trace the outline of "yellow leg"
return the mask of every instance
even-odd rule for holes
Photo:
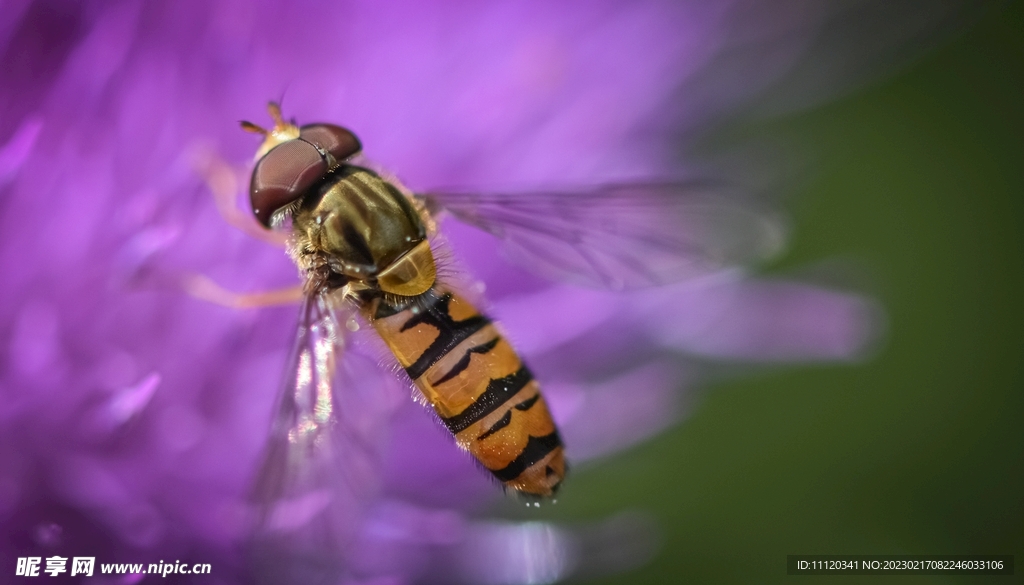
[[[199,274],[193,274],[183,278],[181,284],[183,289],[189,294],[195,298],[230,308],[240,309],[257,308],[297,303],[303,298],[303,289],[301,285],[277,290],[254,293],[238,293],[224,289],[207,277]]]
[[[197,172],[204,178],[212,193],[218,211],[228,224],[253,237],[272,244],[283,247],[287,240],[287,236],[279,232],[266,229],[260,225],[252,214],[241,211],[236,204],[239,185],[238,174],[231,166],[210,149],[199,148],[193,159],[193,165]]]

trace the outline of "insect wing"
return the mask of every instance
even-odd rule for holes
[[[254,526],[250,551],[254,578],[266,583],[334,583],[344,568],[343,549],[357,527],[362,502],[373,483],[373,455],[358,441],[353,441],[343,432],[344,418],[338,408],[345,408],[341,386],[352,382],[339,375],[339,361],[345,348],[344,328],[340,326],[349,315],[342,301],[329,293],[313,293],[303,303],[294,348],[288,362],[279,402],[253,492]]]
[[[447,211],[458,219],[503,239],[513,260],[544,275],[583,285],[617,289],[658,285],[710,273],[729,266],[748,265],[769,258],[781,249],[785,232],[781,219],[771,211],[710,184],[694,183],[638,183],[603,186],[587,190],[499,194],[451,193],[429,193],[423,196],[429,209]]]

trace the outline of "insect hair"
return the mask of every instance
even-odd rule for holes
[[[290,224],[301,205],[302,199],[300,198],[278,209],[272,213],[270,221],[270,227],[274,230],[283,230],[289,228]]]

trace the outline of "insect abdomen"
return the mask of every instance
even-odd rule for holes
[[[538,385],[515,351],[494,325],[471,304],[454,293],[433,289],[414,304],[396,309],[379,298],[370,308],[371,322],[462,448],[466,449],[509,488],[539,496],[552,496],[564,476],[565,467],[563,446]]]

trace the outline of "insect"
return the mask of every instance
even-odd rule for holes
[[[516,194],[438,193],[416,194],[363,164],[361,141],[348,129],[324,122],[300,126],[284,120],[276,103],[268,108],[275,125],[268,130],[245,121],[242,128],[263,135],[249,187],[253,214],[264,229],[286,232],[288,252],[304,277],[302,306],[295,349],[288,366],[282,410],[271,434],[282,439],[271,449],[261,482],[264,500],[280,498],[285,475],[298,472],[291,463],[324,446],[336,417],[332,381],[345,348],[345,324],[354,313],[370,324],[460,447],[469,453],[508,490],[538,499],[555,495],[566,473],[565,449],[537,381],[514,348],[490,319],[439,275],[431,242],[438,229],[438,217],[445,213],[502,238],[517,258],[539,272],[577,284],[623,289],[660,284],[762,259],[776,251],[782,237],[776,219],[746,202],[724,196],[721,189],[696,182],[639,183]]]
[[[248,122],[243,125],[265,135],[252,176],[250,192],[254,215],[266,228],[291,222],[289,251],[305,278],[304,329],[333,318],[333,305],[345,302],[355,306],[385,343],[461,448],[470,453],[508,489],[538,497],[554,496],[565,474],[564,448],[538,384],[519,356],[486,315],[439,280],[429,238],[437,228],[423,201],[410,196],[371,170],[348,162],[362,147],[352,132],[337,125],[317,123],[299,127],[284,121],[276,104],[269,107],[276,125],[267,132]],[[335,337],[342,328],[324,324]]]

